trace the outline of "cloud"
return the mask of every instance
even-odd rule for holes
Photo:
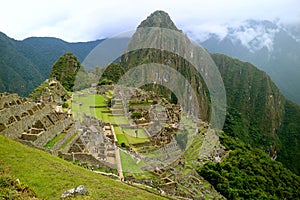
[[[0,30],[8,35],[17,39],[21,39],[32,36],[47,36],[58,37],[68,41],[84,41],[107,37],[126,31],[135,29],[143,19],[156,10],[163,10],[169,13],[177,26],[185,32],[193,32],[195,35],[201,31],[215,30],[220,35],[224,34],[224,24],[238,23],[247,19],[263,19],[272,20],[279,18],[284,22],[300,22],[300,0],[254,0],[250,1],[230,0],[218,0],[204,1],[188,0],[182,1],[166,0],[162,1],[156,0],[142,0],[138,1],[126,0],[112,0],[108,1],[102,0],[47,0],[41,1],[29,0],[25,1],[9,0],[11,1],[2,2],[0,15],[1,19],[6,19],[0,21]]]
[[[234,31],[232,32],[227,36],[233,40],[239,41],[252,52],[254,52],[261,49],[265,47],[269,50],[267,51],[272,51],[273,49],[273,45],[275,34],[280,31],[278,27],[269,27],[262,23],[254,24],[251,23],[251,21],[246,21],[237,29],[232,28],[230,29]]]

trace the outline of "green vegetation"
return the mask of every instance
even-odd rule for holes
[[[134,145],[138,144],[142,144],[146,142],[147,142],[151,141],[147,138],[137,138],[132,136],[126,135],[126,137],[128,141],[128,143]]]
[[[63,138],[66,134],[67,133],[63,132],[57,135],[51,140],[46,143],[44,147],[47,148],[52,148],[57,142]]]
[[[122,151],[120,151],[120,155],[122,162],[122,168],[124,172],[137,173],[144,173],[141,167],[145,166],[145,163],[142,162],[132,158],[131,156],[126,153],[125,153]]]
[[[29,93],[29,98],[34,99],[32,100],[36,100],[40,99],[43,93],[43,92],[47,91],[45,90],[47,86],[48,86],[50,85],[46,82],[43,82],[40,86],[36,87],[30,95]]]
[[[129,124],[129,123],[126,117],[124,116],[109,116],[107,123],[108,122],[119,124]]]
[[[62,107],[63,108],[69,108],[69,104],[67,102],[63,102]]]
[[[121,63],[114,63],[116,62],[112,63],[108,66],[105,69],[105,70],[102,75],[100,80],[99,81],[98,85],[111,85],[113,83],[117,83],[122,76],[123,76],[125,72],[124,68],[119,64]]]
[[[277,160],[283,163],[287,167],[298,175],[300,175],[300,122],[300,106],[297,104],[290,101],[286,101],[285,108],[285,116],[279,131],[279,138],[281,143],[280,150]]]
[[[0,199],[10,199],[15,200],[15,199],[19,200],[26,199],[34,199],[36,196],[35,192],[26,185],[27,184],[22,183],[16,178],[9,174],[10,168],[11,167],[4,168],[2,163],[0,161]]]
[[[295,173],[300,174],[300,141],[299,132],[300,106],[285,99],[271,80],[267,75],[250,64],[223,55],[213,54],[212,57],[219,69],[225,84],[228,106],[224,131],[228,135],[222,134],[220,138],[222,142],[229,151],[222,163],[208,163],[198,169],[199,174],[209,181],[216,189],[229,199],[299,199],[299,177],[283,167],[280,163],[271,160],[269,155],[278,156],[278,160]],[[14,180],[16,176],[26,183],[42,198],[58,198],[59,193],[83,183],[87,185],[90,190],[90,195],[86,198],[130,198],[136,193],[131,188],[101,177],[78,168],[57,158],[33,149],[23,147],[0,136],[0,164],[4,164],[4,169],[11,168],[5,171],[5,179],[1,174],[0,185],[0,194],[8,198],[19,198],[19,190],[24,190],[29,196],[35,193],[25,186],[19,186]],[[136,66],[147,63],[159,63],[164,64],[169,61],[168,65],[182,74],[190,83],[197,93],[202,121],[210,118],[210,101],[208,91],[202,78],[196,70],[190,63],[179,56],[168,52],[155,49],[141,49],[122,56],[119,62],[109,65],[97,85],[106,85],[116,83],[125,72]],[[0,73],[0,90],[9,92],[16,91],[20,94],[27,94],[29,90],[38,85],[48,74],[47,69],[37,70],[27,57],[33,58],[35,54],[29,51],[29,46],[23,48],[21,53],[16,50],[17,43],[1,33],[0,38],[0,51],[6,53],[0,56],[0,67],[4,73]],[[85,90],[83,95],[74,94],[72,109],[73,113],[83,112],[106,122],[121,124],[130,124],[124,116],[114,116],[111,111],[112,95],[110,91],[103,95],[88,95]],[[56,78],[70,92],[76,84],[78,90],[90,85],[90,78],[87,72],[82,68],[77,58],[70,53],[66,53],[57,60],[51,71],[50,78]],[[136,136],[136,130],[114,127],[119,145],[131,147],[150,142],[143,130],[139,129]],[[178,30],[173,23],[169,18],[164,12],[156,12],[156,16],[142,22],[139,27],[162,27]],[[142,88],[156,91],[174,103],[178,101],[177,97],[169,89],[149,83]],[[122,164],[125,169],[139,171],[143,164],[121,151]],[[188,165],[194,167],[193,162],[197,157],[197,152],[202,144],[196,140],[185,154]],[[185,150],[189,129],[174,135],[180,147]],[[155,104],[153,100],[145,101],[130,101],[130,111]],[[36,100],[45,93],[46,84],[42,83],[34,92],[32,98]],[[55,137],[46,144],[45,148],[52,148],[58,140],[63,139],[65,132]],[[64,148],[78,133],[74,133],[60,148]],[[133,112],[132,117],[137,119],[142,117],[142,113]],[[185,174],[189,172],[190,168],[183,168]],[[75,83],[76,77],[84,81]],[[146,198],[140,194],[135,198]],[[40,66],[46,65],[42,59]],[[66,103],[63,108],[68,108]],[[149,156],[155,156],[154,152]]]
[[[124,133],[130,136],[135,137],[136,137],[136,133],[137,134],[137,138],[148,138],[144,130],[145,129],[140,128],[136,129],[128,128],[123,128]]]
[[[49,81],[44,81],[40,86],[34,89],[32,93],[29,94],[29,98],[33,99],[34,100],[40,100],[42,96],[43,100],[50,100],[50,95],[53,99],[51,100],[56,101],[61,101],[59,100],[65,101],[70,98],[70,96],[66,90],[60,83],[60,82],[51,83],[51,80],[47,80]]]
[[[112,95],[112,91],[108,91],[105,95],[94,94],[96,95],[89,94],[85,94],[87,93],[83,91],[80,92],[83,94],[74,94],[73,96],[72,111],[75,117],[80,117],[78,114],[82,112],[92,116],[96,117],[100,120],[114,124],[129,124],[128,119],[124,116],[114,116],[111,111],[113,111],[113,108],[109,108],[108,106],[109,100],[110,100]]]
[[[129,145],[127,138],[123,133],[122,128],[118,127],[115,126],[114,128],[116,136],[118,141],[118,145],[122,146],[122,144],[126,146],[130,146]]]
[[[105,78],[104,78],[100,80],[98,84],[98,86],[105,85],[112,85],[113,81],[111,80],[109,80]]]
[[[144,191],[113,180],[110,178],[94,173],[42,151],[28,147],[4,137],[5,136],[0,135],[0,161],[4,169],[8,168],[11,170],[5,171],[5,175],[17,178],[23,183],[25,183],[35,192],[38,198],[47,199],[59,199],[62,193],[67,190],[82,184],[86,186],[89,192],[88,196],[82,197],[85,199],[159,199],[163,198]]]
[[[259,70],[249,63],[242,62],[236,59],[231,58],[224,55],[217,54],[213,54],[212,57],[220,71],[225,85],[227,98],[227,114],[225,124],[223,130],[231,136],[239,138],[244,142],[260,148],[272,155],[278,154],[278,160],[295,173],[300,175],[300,138],[299,125],[300,110],[298,105],[284,98],[270,78],[265,72]]]
[[[284,98],[280,93],[278,89],[265,72],[259,70],[249,63],[242,62],[236,59],[231,58],[224,55],[217,54],[213,54],[212,57],[220,71],[223,79],[226,90],[227,102],[228,107],[224,131],[238,137],[244,142],[263,149],[272,153],[279,149],[279,142],[278,138],[274,132],[275,129],[278,128],[283,117],[284,102]]]
[[[124,68],[126,72],[135,67],[141,65],[148,63],[152,63],[165,64],[166,59],[171,63],[167,64],[172,68],[180,73],[191,84],[192,88],[201,88],[201,90],[197,89],[193,90],[196,92],[198,101],[201,106],[199,110],[201,116],[203,120],[208,120],[210,115],[209,106],[210,108],[210,103],[208,90],[204,81],[202,77],[194,67],[186,60],[180,56],[166,51],[162,51],[155,49],[147,48],[149,49],[141,49],[134,51],[122,56],[120,60],[120,65]],[[173,103],[177,103],[177,99],[170,89],[160,84],[147,84],[141,87],[141,88],[148,91],[154,91],[155,93],[164,97]],[[136,104],[151,104],[150,102],[130,101],[130,106]],[[187,98],[184,90],[180,98],[184,99]],[[146,80],[146,73],[139,74]],[[155,74],[155,70],[149,69],[150,71],[146,72]],[[128,83],[135,82],[135,80],[129,80],[128,78]],[[157,36],[153,35],[152,37],[154,38]],[[148,41],[152,39],[147,38]],[[180,85],[182,83],[177,83]],[[170,77],[171,79],[174,77]]]
[[[123,128],[124,135],[125,135],[127,140],[129,144],[134,145],[138,144],[142,144],[146,142],[148,142],[150,141],[147,136],[143,129],[142,128],[136,129]],[[136,138],[136,131],[137,129],[137,134],[138,134]]]
[[[0,32],[0,88],[0,92],[18,93],[21,96],[26,96],[45,79],[45,78],[41,72],[20,50],[19,43],[15,40],[8,37],[4,34]]]
[[[131,118],[139,119],[143,117],[142,113],[138,112],[134,112],[131,114]]]
[[[67,140],[57,149],[60,150],[66,147],[78,134],[78,132],[75,132],[72,136],[67,139]]]
[[[104,115],[106,114],[106,118],[108,114],[109,113],[102,113],[102,111],[106,111],[106,112],[110,111],[106,108],[105,97],[102,95],[97,95],[99,94],[94,95],[90,95],[86,94],[87,95],[74,94],[73,96],[72,111],[76,118],[78,113],[82,112],[92,116],[94,116],[101,120],[102,119],[104,119]],[[96,108],[93,106],[99,106],[102,108]]]
[[[137,132],[138,133],[138,137],[136,137],[136,132],[134,132],[138,129],[120,128],[122,127],[114,127],[117,139],[118,139],[118,143],[121,147],[122,146],[122,142],[125,146],[140,144],[147,142],[150,142],[146,134],[142,128],[139,128]]]
[[[222,133],[220,136],[221,141],[229,151],[225,159],[220,163],[214,163],[210,162],[199,168],[198,173],[207,180],[224,196],[229,199],[298,199],[300,196],[299,186],[300,188],[300,178],[284,167],[281,163],[272,160],[268,155],[258,148],[254,148],[238,139],[229,136]]]
[[[87,76],[88,76],[86,71],[85,73],[85,70],[81,65],[78,60],[72,53],[68,52],[67,52],[56,61],[53,66],[50,73],[49,78],[54,78],[60,82],[64,88],[68,91],[73,91],[73,88],[75,84],[75,80],[78,72],[82,78],[80,78],[81,82],[80,84],[83,84],[80,87],[88,86],[88,82],[85,86],[84,84],[84,80],[85,81],[89,80]]]

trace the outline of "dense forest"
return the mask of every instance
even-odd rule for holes
[[[229,136],[223,132],[220,136],[221,143],[225,146],[228,151],[224,160],[220,163],[216,163],[210,162],[206,164],[198,169],[199,174],[207,180],[224,196],[229,199],[298,199],[300,196],[299,185],[300,187],[300,178],[287,169],[279,162],[272,160],[269,155],[268,155],[260,149],[254,148],[250,145],[246,144],[236,137]]]

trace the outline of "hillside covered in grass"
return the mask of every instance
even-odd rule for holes
[[[85,199],[163,199],[163,198],[147,192],[114,180],[110,178],[92,172],[44,152],[23,145],[0,135],[0,162],[3,169],[10,169],[5,171],[5,173],[0,173],[1,179],[4,175],[11,177],[18,178],[20,182],[25,184],[34,192],[38,198],[45,199],[59,199],[61,194],[65,191],[80,185],[85,185],[89,192],[88,196],[82,197]]]

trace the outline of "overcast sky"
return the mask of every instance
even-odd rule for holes
[[[125,31],[134,30],[142,20],[156,10],[162,10],[167,11],[177,26],[185,32],[193,32],[194,35],[205,31],[222,32],[226,24],[233,25],[237,24],[241,21],[248,19],[264,19],[273,21],[279,19],[283,22],[293,23],[300,22],[300,0],[204,0],[144,0],[50,0],[29,0],[23,1],[15,0],[1,1],[0,22],[0,31],[5,33],[10,37],[20,40],[32,36],[48,36],[60,38],[69,42],[93,40],[103,38],[111,37]]]

